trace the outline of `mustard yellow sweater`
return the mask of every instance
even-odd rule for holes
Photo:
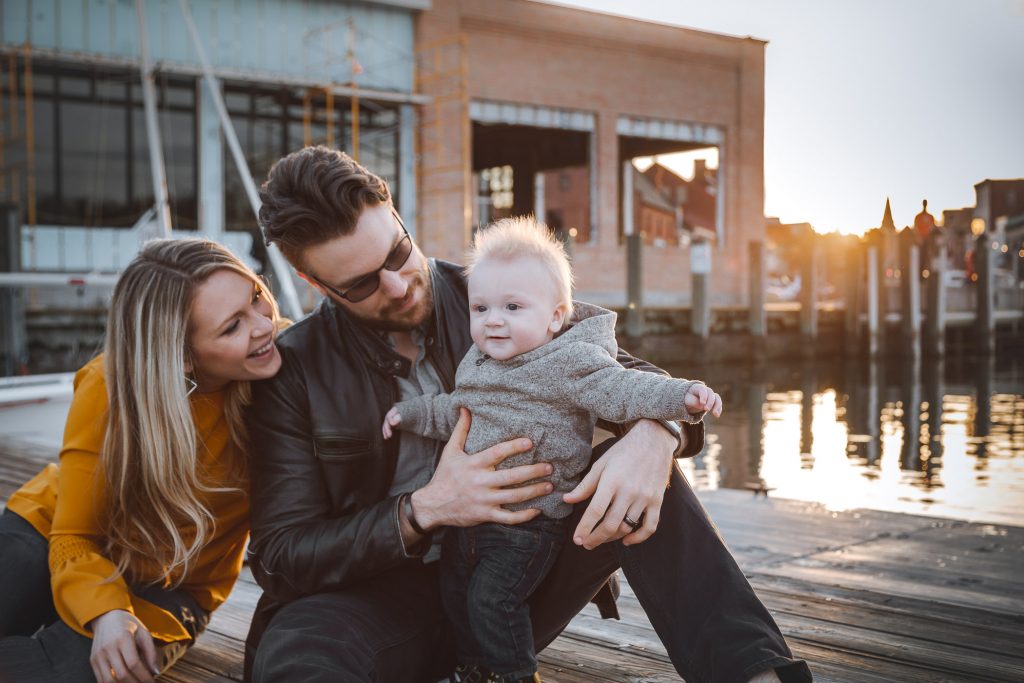
[[[52,591],[57,612],[66,624],[84,636],[92,637],[85,624],[110,610],[119,609],[134,613],[157,640],[168,642],[188,639],[189,635],[172,614],[132,593],[124,578],[108,581],[116,566],[101,553],[102,530],[96,515],[106,487],[97,461],[107,426],[108,403],[102,355],[84,366],[75,376],[74,394],[66,424],[59,466],[51,464],[11,496],[6,506],[30,522],[50,543],[49,559]],[[180,587],[190,593],[201,607],[211,612],[225,601],[241,570],[244,549],[249,529],[248,493],[235,491],[209,494],[202,498],[217,522],[212,540],[204,547]],[[191,395],[191,408],[198,435],[201,466],[209,486],[228,486],[231,456],[235,455],[224,413],[225,392]],[[159,567],[146,567],[146,575],[157,575]]]

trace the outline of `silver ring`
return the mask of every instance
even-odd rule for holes
[[[630,518],[628,514],[623,517],[623,522],[628,526],[634,531],[640,527],[641,523]]]

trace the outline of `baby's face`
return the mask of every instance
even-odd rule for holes
[[[471,334],[473,341],[480,351],[498,360],[505,360],[532,350],[548,342],[561,327],[566,313],[564,304],[559,303],[554,279],[542,264],[531,258],[517,258],[512,260],[486,260],[477,265],[469,279],[468,288]]]

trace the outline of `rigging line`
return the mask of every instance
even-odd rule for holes
[[[164,149],[165,157],[170,163],[165,162],[165,169],[170,168],[172,172],[166,174],[166,180],[168,188],[168,202],[171,215],[180,220],[178,211],[177,178],[175,158],[175,146],[172,135],[169,144],[165,144],[163,138],[159,142]],[[170,97],[168,90],[168,78],[166,70],[160,70],[161,81],[160,88],[160,98],[163,104],[160,108],[161,126],[161,132],[166,130],[173,129],[173,121],[171,120]],[[172,224],[177,224],[178,220],[172,220]]]
[[[110,100],[109,90],[105,92],[98,100],[99,105],[98,112],[100,130],[99,145],[99,152],[96,159],[96,170],[94,182],[95,192],[89,203],[93,225],[102,225],[104,205],[105,175],[107,163],[107,141],[108,131],[104,121]],[[93,90],[97,89],[103,76],[102,71],[94,70],[91,75]]]

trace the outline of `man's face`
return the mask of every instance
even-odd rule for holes
[[[352,233],[306,249],[303,255],[305,273],[323,294],[330,297],[340,306],[369,327],[387,331],[407,331],[419,326],[431,313],[433,305],[429,273],[426,259],[415,243],[406,262],[395,271],[381,268],[406,234],[388,203],[364,209]],[[366,276],[372,277],[380,277],[377,290],[361,301],[351,302],[315,282],[318,281],[344,293]]]

